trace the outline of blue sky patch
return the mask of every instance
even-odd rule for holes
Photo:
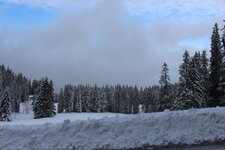
[[[26,28],[27,26],[35,24],[36,25],[45,25],[50,23],[54,21],[56,17],[56,13],[55,13],[54,9],[49,9],[47,10],[43,8],[31,7],[27,5],[11,3],[6,3],[0,2],[0,27],[7,28]]]

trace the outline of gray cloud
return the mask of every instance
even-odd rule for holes
[[[48,76],[49,78],[53,79],[57,89],[68,83],[77,84],[97,84],[101,85],[106,84],[118,84],[116,83],[144,86],[158,84],[159,77],[161,69],[161,65],[166,61],[169,66],[173,83],[178,80],[178,68],[182,59],[182,54],[187,48],[192,52],[199,49],[186,45],[179,45],[179,42],[186,39],[210,38],[211,31],[214,21],[210,22],[201,22],[193,24],[178,24],[167,21],[156,21],[149,24],[144,24],[136,20],[128,19],[119,2],[105,1],[92,9],[78,14],[74,13],[69,16],[62,18],[55,24],[45,28],[35,28],[24,30],[8,30],[0,29],[0,61],[17,72],[23,72],[26,76],[39,79],[44,76]],[[208,49],[209,45],[204,48]]]

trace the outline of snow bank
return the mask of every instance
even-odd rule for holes
[[[3,125],[11,126],[16,125],[42,125],[48,123],[54,123],[52,124],[58,123],[62,123],[65,121],[63,120],[68,120],[68,119],[72,121],[82,120],[95,119],[100,119],[105,117],[109,117],[121,116],[125,116],[124,114],[108,113],[62,113],[58,114],[54,117],[50,118],[37,119],[33,119],[34,117],[32,113],[28,114],[14,113],[11,116],[11,117],[13,121],[11,122],[0,122],[0,126]]]
[[[118,116],[111,118],[105,118],[94,120],[89,119],[85,121],[79,121],[71,122],[70,120],[66,120],[61,124],[56,124],[48,123],[44,125],[28,126],[0,126],[0,149],[65,149],[72,148],[80,150],[85,150],[105,148],[109,149],[114,148],[118,149],[123,148],[132,148],[146,146],[154,146],[174,144],[195,144],[206,141],[210,142],[222,140],[225,140],[225,107],[220,108],[202,109],[194,109],[186,111],[181,111],[175,112],[169,111],[158,113],[141,114],[137,115],[122,116]]]

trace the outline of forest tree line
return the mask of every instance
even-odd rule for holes
[[[5,112],[19,112],[19,104],[27,100],[29,95],[34,95],[33,109],[35,113],[34,118],[50,117],[55,115],[55,107],[53,106],[54,102],[58,102],[58,113],[67,112],[112,112],[130,114],[134,114],[139,113],[139,106],[142,105],[144,112],[153,112],[164,111],[165,109],[174,110],[180,110],[194,108],[200,108],[220,106],[225,106],[225,28],[222,29],[222,33],[220,36],[220,30],[216,22],[211,38],[211,55],[209,59],[207,57],[206,51],[196,52],[192,57],[186,49],[183,55],[183,61],[179,68],[179,82],[172,84],[170,78],[168,65],[165,62],[162,66],[162,70],[159,82],[159,85],[142,88],[136,86],[120,85],[112,86],[108,85],[100,87],[96,86],[82,85],[74,86],[69,84],[64,87],[58,94],[54,94],[53,82],[48,80],[47,78],[32,81],[21,74],[22,73],[16,74],[11,70],[3,65],[0,66],[0,118],[6,114]],[[43,113],[39,114],[38,112],[48,110],[48,114]],[[48,107],[41,107],[45,105]]]
[[[131,114],[139,113],[139,105],[142,105],[143,112],[155,112],[164,111],[165,109],[174,110],[181,110],[193,108],[200,108],[220,106],[225,106],[225,28],[221,29],[223,30],[222,36],[220,36],[217,22],[213,28],[213,32],[211,38],[211,56],[208,60],[206,51],[196,52],[192,57],[186,49],[183,55],[183,62],[179,68],[179,82],[172,84],[170,80],[168,64],[164,63],[162,67],[162,70],[159,82],[160,85],[156,85],[139,89],[139,88],[126,85],[121,85],[111,86],[107,85],[102,87],[91,87],[88,85],[81,85],[77,86],[67,85],[60,92],[58,97],[59,101],[59,107],[58,112],[113,112]]]

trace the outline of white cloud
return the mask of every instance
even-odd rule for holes
[[[212,19],[218,17],[225,17],[224,8],[225,4],[225,0],[172,0],[125,0],[128,10],[136,15],[140,15],[147,14],[154,19],[172,19],[177,20],[183,22],[191,22],[195,21]]]
[[[123,3],[124,9],[128,10],[128,12],[134,15],[141,16],[146,15],[152,19],[167,19],[171,20],[171,19],[183,22],[191,22],[195,21],[212,19],[214,18],[225,17],[224,8],[225,4],[225,0],[168,0],[114,0],[114,2],[119,1],[117,2]],[[95,5],[100,2],[105,1],[110,1],[108,0],[0,0],[0,2],[10,2],[14,3],[46,8],[55,8],[67,10],[70,9],[79,9],[88,8]]]
[[[40,29],[34,28],[23,31],[15,31],[0,30],[0,47],[1,53],[0,58],[1,62],[18,72],[22,72],[29,77],[35,78],[39,78],[46,75],[53,79],[57,88],[61,87],[67,83],[72,83],[77,84],[81,83],[98,84],[115,84],[119,83],[126,84],[135,84],[145,86],[158,83],[161,66],[165,61],[168,63],[173,82],[178,80],[178,67],[181,62],[183,52],[187,49],[191,51],[199,50],[191,45],[179,45],[180,41],[187,39],[194,39],[205,38],[210,39],[211,29],[215,21],[207,22],[202,22],[191,24],[179,24],[169,21],[154,21],[149,24],[145,24],[132,20],[126,18],[121,3],[114,3],[114,1],[106,1],[90,11],[83,12],[78,14],[72,14],[68,17],[63,18],[56,24],[51,24],[48,28]],[[209,44],[205,48],[209,48]]]

